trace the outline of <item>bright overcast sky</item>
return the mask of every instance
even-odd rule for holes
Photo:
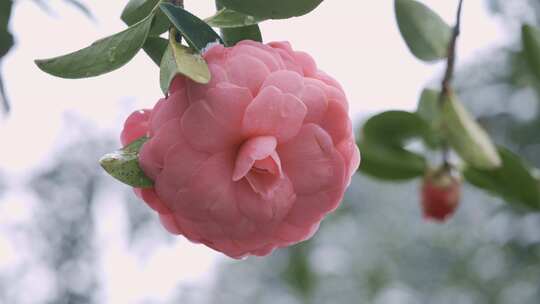
[[[95,21],[88,20],[77,10],[61,1],[51,1],[52,16],[43,12],[31,1],[17,1],[11,27],[17,38],[17,45],[4,62],[2,67],[9,97],[13,105],[10,117],[0,122],[0,136],[3,142],[0,157],[0,168],[15,176],[24,176],[27,169],[46,163],[52,148],[57,141],[65,112],[73,112],[94,122],[96,126],[119,133],[123,117],[136,108],[152,106],[162,94],[159,88],[157,67],[142,53],[122,69],[98,78],[78,80],[65,80],[42,73],[33,63],[33,59],[52,57],[84,47],[93,41],[123,29],[124,25],[118,17],[126,1],[97,0],[85,1],[95,16]],[[341,82],[349,98],[353,119],[367,113],[393,108],[414,110],[420,90],[442,66],[425,65],[411,56],[400,36],[396,25],[392,0],[325,0],[316,11],[306,16],[292,20],[267,22],[262,25],[264,41],[289,40],[296,49],[309,52],[321,68]],[[122,236],[116,223],[122,216],[122,211],[112,208],[102,213],[112,215],[103,221],[97,233],[110,238],[103,241],[110,245],[103,259],[108,290],[106,297],[112,303],[132,302],[133,298],[148,294],[165,295],[174,288],[179,276],[188,279],[204,276],[215,257],[208,249],[180,240],[170,248],[155,248],[154,257],[145,265],[124,256],[125,247],[114,239]],[[487,15],[482,0],[465,1],[462,37],[459,46],[460,60],[466,60],[479,51],[502,39],[497,23]],[[185,0],[186,8],[203,18],[213,13],[212,0]],[[448,21],[452,22],[457,1],[425,1]],[[183,263],[181,267],[187,267],[163,277],[163,271],[168,269],[173,261],[192,261],[197,257],[202,258],[196,263]],[[126,274],[137,282],[124,287]],[[156,276],[155,286],[144,284]],[[128,294],[125,288],[136,289],[136,294]]]

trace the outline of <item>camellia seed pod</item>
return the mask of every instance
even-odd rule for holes
[[[454,176],[450,170],[446,168],[433,171],[429,170],[424,179],[421,191],[423,214],[424,218],[440,222],[444,222],[454,214],[459,204],[461,193],[461,181],[459,177]]]
[[[202,243],[231,257],[238,258],[248,255],[267,255],[275,248],[287,246],[311,238],[325,215],[337,208],[351,179],[359,164],[360,158],[348,114],[348,103],[340,84],[319,70],[309,54],[294,51],[287,42],[264,44],[251,41],[243,41],[229,48],[213,44],[203,55],[211,72],[211,82],[205,85],[198,84],[182,76],[177,76],[172,83],[169,96],[159,101],[153,109],[135,112],[127,119],[121,138],[124,145],[144,136],[150,137],[140,150],[139,163],[146,175],[154,181],[154,188],[136,189],[136,193],[152,208],[159,213],[161,222],[171,233],[180,234],[194,242]]]

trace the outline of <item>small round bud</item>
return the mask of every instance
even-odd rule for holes
[[[440,168],[442,169],[428,171],[424,178],[423,184],[421,189],[423,214],[424,218],[439,222],[444,222],[454,214],[458,206],[461,194],[461,180],[447,168]]]

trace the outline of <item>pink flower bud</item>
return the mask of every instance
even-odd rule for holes
[[[452,216],[458,207],[461,194],[461,184],[460,179],[454,176],[446,170],[442,169],[434,172],[429,172],[424,179],[424,182],[422,186],[422,205],[424,218],[440,222],[443,222]]]

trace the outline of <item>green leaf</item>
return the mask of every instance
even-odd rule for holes
[[[193,50],[178,43],[171,39],[171,42],[162,58],[160,72],[160,84],[162,91],[166,94],[168,93],[170,84],[177,74],[181,74],[198,83],[205,84],[209,82],[211,78],[210,71],[203,57]]]
[[[440,118],[440,108],[439,103],[440,91],[435,90],[431,89],[424,89],[421,94],[418,104],[416,113],[426,121],[433,125],[431,126],[436,126]]]
[[[14,41],[12,34],[8,30],[8,26],[11,14],[12,8],[12,0],[8,0],[6,1],[0,1],[0,58],[7,54],[13,45]]]
[[[121,16],[121,20],[125,22],[129,26],[137,23],[144,19],[151,14],[152,10],[162,1],[160,0],[130,0],[122,12]]]
[[[397,21],[401,34],[410,50],[418,59],[429,62],[442,59],[447,57],[448,47],[451,37],[452,31],[451,27],[442,20],[438,15],[425,5],[415,0],[395,0],[395,10]]]
[[[121,19],[129,26],[135,24],[150,15],[154,13],[155,15],[153,23],[149,33],[149,37],[145,43],[143,48],[147,55],[159,66],[161,62],[161,59],[168,45],[168,41],[159,37],[155,37],[167,31],[170,26],[170,23],[168,19],[161,10],[158,9],[158,5],[162,0],[130,0],[122,12]]]
[[[136,24],[150,15],[155,14],[155,16],[149,35],[152,36],[158,36],[163,33],[167,31],[170,25],[168,18],[158,9],[158,4],[162,2],[162,0],[130,0],[124,9],[121,15],[121,19],[129,26]]]
[[[266,19],[258,18],[238,12],[227,8],[223,8],[214,15],[204,20],[209,25],[213,27],[224,28],[232,28],[243,27],[258,24]]]
[[[35,61],[39,68],[45,72],[59,77],[76,79],[97,76],[120,68],[132,59],[142,47],[148,36],[152,21],[152,15],[142,21],[117,34],[97,41],[90,46],[81,50],[62,56],[54,58]]]
[[[316,8],[323,0],[274,0],[270,1],[266,0],[220,0],[224,7],[249,15],[259,18],[268,19],[284,19],[307,14]]]
[[[191,47],[201,53],[210,43],[219,43],[224,44],[220,37],[210,26],[200,19],[180,7],[167,3],[161,3],[159,6],[172,23],[185,39]]]
[[[289,285],[294,290],[300,294],[304,298],[307,300],[317,286],[317,274],[314,270],[310,262],[309,255],[313,249],[312,242],[304,242],[288,248],[288,260],[281,274],[283,281]]]
[[[522,26],[522,41],[525,57],[530,68],[532,72],[539,81],[540,79],[540,29],[536,27],[527,24]]]
[[[361,142],[359,145],[362,155],[362,164],[360,167],[359,172],[381,180],[398,181],[411,179],[423,176],[427,168],[425,157],[400,148],[387,146],[375,143],[369,143]]]
[[[502,159],[502,167],[492,170],[485,170],[479,169],[469,166],[465,168],[464,175],[468,182],[493,194],[500,196],[508,202],[516,205],[538,210],[540,207],[540,181],[534,177],[529,168],[519,157],[508,150],[500,146],[499,153]]]
[[[262,35],[258,25],[253,25],[251,26],[235,28],[226,28],[220,29],[226,46],[233,46],[239,42],[245,40],[251,40],[255,41],[262,42]]]
[[[150,31],[149,36],[159,36],[164,33],[168,31],[171,26],[171,24],[168,18],[162,11],[158,9],[158,10],[155,11],[155,17]]]
[[[106,172],[118,180],[133,187],[142,188],[148,188],[153,186],[153,181],[147,177],[139,165],[139,151],[143,145],[149,138],[145,136],[133,142],[122,149],[105,155],[100,159],[100,163]]]
[[[170,85],[172,81],[177,74],[177,66],[176,61],[173,54],[172,47],[168,46],[163,56],[160,66],[160,87],[165,95],[168,95]]]
[[[263,41],[261,32],[259,26],[255,24],[256,25],[245,26],[233,28],[221,28],[221,33],[226,46],[233,46],[239,42],[245,40],[251,40],[261,42]],[[216,0],[216,5],[219,10],[224,10],[221,0]]]
[[[146,52],[156,65],[160,66],[163,56],[167,48],[169,43],[166,39],[158,37],[148,37],[143,47],[144,51]]]
[[[492,169],[501,166],[501,160],[496,148],[487,133],[464,107],[454,94],[450,92],[450,96],[444,97],[441,118],[442,130],[444,135],[452,147],[459,155],[463,160],[472,166],[483,169]]]
[[[430,141],[434,135],[428,124],[417,114],[404,111],[387,111],[374,116],[365,123],[363,128],[365,141],[373,142],[377,142],[392,146],[401,146],[408,140],[416,138],[420,138],[426,141]]]
[[[411,140],[419,138],[423,140],[427,143],[434,141],[434,135],[429,125],[421,117],[416,114],[402,111],[387,111],[372,117],[364,124],[362,137],[362,141],[359,145],[362,152],[362,165],[359,171],[377,178],[387,180],[404,180],[422,176],[426,169],[426,159],[422,156],[407,150],[404,146]]]

